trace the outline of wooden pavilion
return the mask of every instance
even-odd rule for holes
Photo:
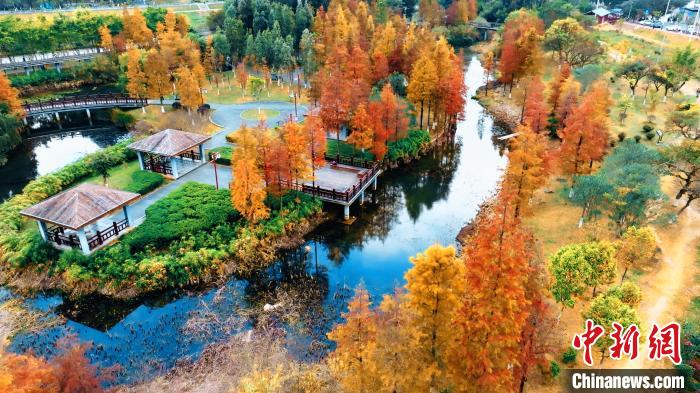
[[[130,203],[140,197],[139,194],[112,189],[104,186],[85,183],[69,189],[21,211],[22,215],[37,220],[42,238],[60,248],[80,248],[86,255],[106,243],[109,239],[119,237],[130,225],[130,220],[127,208]],[[112,223],[99,230],[98,225],[103,223],[99,220],[106,218]]]
[[[148,137],[132,143],[127,147],[136,151],[141,169],[156,172],[174,178],[178,178],[206,162],[204,151],[204,143],[212,138],[210,136],[170,129],[166,129]]]

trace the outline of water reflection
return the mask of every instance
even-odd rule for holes
[[[55,310],[83,322],[69,321],[66,325],[33,334],[20,335],[14,340],[12,348],[18,351],[32,348],[43,354],[59,336],[73,332],[82,340],[93,341],[96,345],[89,353],[90,358],[102,365],[123,364],[124,372],[116,382],[132,382],[171,368],[181,357],[196,358],[203,347],[252,326],[286,335],[293,353],[303,358],[314,358],[322,355],[330,348],[325,335],[340,316],[354,287],[362,282],[375,299],[403,284],[405,271],[410,268],[409,258],[434,243],[453,244],[461,227],[474,217],[481,203],[494,192],[506,161],[492,140],[494,133],[504,133],[476,101],[469,100],[466,105],[466,119],[458,124],[454,145],[444,147],[409,165],[381,176],[377,190],[370,195],[370,202],[353,206],[352,213],[359,218],[352,226],[343,225],[334,220],[324,223],[308,236],[301,248],[280,252],[280,258],[269,270],[246,282],[232,279],[222,286],[202,293],[179,293],[159,303],[149,302],[112,311],[95,306],[86,314],[79,311],[85,305],[67,304]],[[483,69],[474,57],[465,73],[470,95],[484,82]]]
[[[111,145],[128,136],[128,131],[111,126],[107,111],[93,111],[93,124],[91,128],[84,112],[68,112],[62,115],[63,131],[58,130],[54,118],[48,115],[36,116],[24,136],[26,140],[9,155],[7,164],[0,167],[0,201],[6,199],[9,195],[18,193],[30,181],[35,178],[52,172],[90,153]],[[67,127],[79,127],[70,130]]]

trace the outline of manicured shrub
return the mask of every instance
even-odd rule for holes
[[[625,132],[621,132],[616,136],[618,136],[618,140],[621,142],[623,142],[626,138],[626,134]]]
[[[646,135],[646,133],[650,133],[655,130],[654,129],[653,125],[647,123],[643,125],[642,130]]]
[[[649,133],[645,134],[646,139],[650,141],[653,140],[656,135],[654,134],[656,133]]]
[[[141,250],[148,246],[159,248],[166,246],[172,241],[184,235],[211,228],[237,218],[238,214],[233,208],[230,201],[230,194],[228,189],[216,190],[213,186],[192,182],[188,182],[166,197],[161,199],[146,209],[146,220],[138,227],[124,238],[123,242],[131,247],[133,251]]]
[[[634,138],[635,142],[638,143],[641,141],[642,137],[640,135],[636,135]]]
[[[157,188],[163,184],[164,180],[163,176],[157,173],[142,170],[138,170],[132,174],[132,180],[130,184],[126,187],[126,191],[142,194],[143,195]]]

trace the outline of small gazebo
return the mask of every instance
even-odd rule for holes
[[[210,136],[170,129],[166,129],[148,137],[132,143],[128,147],[137,152],[141,170],[148,170],[177,178],[194,169],[206,161],[204,153],[204,143],[209,140]]]
[[[60,248],[80,248],[84,254],[88,254],[95,249],[106,243],[108,239],[117,237],[125,231],[130,225],[130,220],[127,205],[141,196],[139,194],[113,189],[99,185],[84,183],[60,193],[21,211],[22,215],[37,220],[42,238],[46,241],[52,243]],[[98,224],[104,226],[98,229]]]

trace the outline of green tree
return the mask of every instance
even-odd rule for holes
[[[634,96],[637,85],[648,73],[650,68],[650,64],[647,60],[639,59],[635,59],[626,61],[619,65],[615,72],[616,77],[621,77],[627,80],[632,96]]]
[[[557,53],[560,63],[568,63],[572,68],[576,68],[593,63],[603,54],[603,49],[596,39],[589,33],[573,18],[567,18],[554,21],[545,33],[543,42],[545,49],[553,51]]]
[[[251,76],[248,83],[249,83],[251,93],[256,100],[260,100],[260,95],[265,85],[265,83],[262,79],[257,77]]]
[[[582,314],[584,319],[590,319],[595,323],[603,327],[607,333],[613,331],[612,323],[616,322],[626,328],[633,324],[639,325],[639,319],[635,311],[630,305],[626,304],[616,296],[612,296],[607,294],[601,294],[592,300],[588,308],[584,310]],[[612,339],[607,334],[600,337],[596,343],[596,347],[601,351],[601,363],[602,363],[607,350],[613,343]]]
[[[580,297],[588,287],[586,280],[591,274],[591,266],[586,262],[580,249],[580,245],[573,244],[562,247],[553,255],[549,259],[548,270],[551,275],[553,280],[550,286],[550,290],[556,302],[562,304],[562,309],[566,307],[573,308],[576,298]]]
[[[670,59],[665,63],[667,67],[666,77],[672,87],[672,91],[677,92],[690,80],[696,78],[700,75],[699,67],[700,63],[700,51],[696,51],[689,45],[684,48],[675,50],[672,54]]]
[[[687,140],[678,145],[673,145],[662,150],[663,166],[666,173],[676,178],[679,185],[679,190],[675,197],[677,200],[681,198],[685,195],[687,199],[685,204],[681,211],[688,207],[694,199],[700,198],[700,193],[694,192],[700,184],[700,141],[691,141]]]

